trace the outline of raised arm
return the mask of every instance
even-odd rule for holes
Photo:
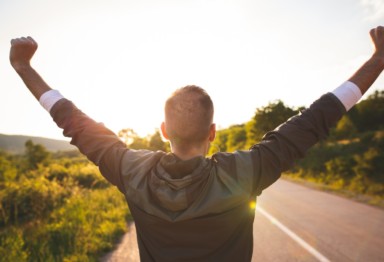
[[[120,160],[126,150],[126,147],[115,134],[101,123],[96,122],[81,111],[71,102],[63,97],[57,90],[52,90],[37,72],[32,67],[30,62],[38,46],[32,37],[22,37],[11,40],[10,61],[12,66],[19,75],[32,94],[51,115],[58,126],[63,129],[63,134],[71,139],[71,143],[79,148],[80,152],[87,156],[92,162],[99,166],[101,172],[106,179],[123,191],[123,186],[120,174]]]
[[[48,85],[41,77],[32,67],[30,62],[32,58],[38,47],[37,42],[33,38],[29,37],[20,37],[22,38],[13,39],[11,40],[10,61],[12,66],[19,75],[24,82],[27,87],[37,100],[39,100],[42,94],[52,89]]]
[[[362,66],[349,80],[358,86],[362,94],[366,92],[375,81],[384,69],[384,26],[379,26],[370,31],[370,35],[375,48],[374,52],[370,59],[364,64]]]
[[[259,167],[259,175],[257,178],[255,186],[257,194],[277,180],[282,172],[288,169],[293,165],[295,160],[304,156],[308,149],[320,140],[326,138],[329,132],[330,128],[334,126],[344,113],[352,107],[370,87],[384,70],[384,27],[380,26],[371,30],[370,33],[375,48],[372,57],[357,70],[350,79],[337,88],[331,93],[326,94],[316,101],[306,110],[299,115],[293,117],[279,127],[265,135],[262,142],[253,146],[251,150],[255,155],[255,160],[260,161],[255,165]]]

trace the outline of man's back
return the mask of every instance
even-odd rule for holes
[[[128,151],[122,161],[122,174],[126,188],[126,197],[132,214],[136,222],[138,244],[142,261],[249,261],[252,256],[252,228],[254,217],[254,209],[250,208],[250,201],[256,199],[252,191],[253,177],[246,174],[253,173],[252,158],[243,155],[243,161],[235,157],[243,153],[229,154],[218,154],[211,159],[200,157],[186,161],[180,160],[174,155],[157,152],[150,153],[146,151]],[[148,164],[143,166],[141,161],[137,161],[139,168],[130,165],[131,161],[136,158],[141,159],[140,154],[145,154],[148,160],[150,154],[156,159],[160,153],[160,158],[152,168],[148,170]],[[145,172],[140,173],[140,165]],[[240,163],[248,159],[249,163]],[[124,159],[130,162],[125,164]],[[242,167],[241,171],[236,167]]]
[[[250,261],[252,257],[253,242],[252,227],[253,229],[254,210],[250,210],[249,204],[245,203],[226,212],[218,214],[214,214],[176,222],[172,222],[149,215],[135,205],[129,205],[131,213],[135,217],[135,221],[137,232],[137,237],[141,261],[230,261]]]
[[[345,113],[345,108],[333,94],[327,94],[318,100],[299,116],[294,117],[274,131],[267,134],[261,142],[248,151],[239,151],[232,153],[218,153],[209,158],[201,156],[186,160],[182,160],[172,153],[128,149],[115,135],[101,124],[97,123],[81,112],[68,100],[62,99],[52,108],[51,113],[58,126],[64,129],[64,134],[73,138],[72,142],[98,166],[106,179],[117,186],[125,196],[136,224],[139,248],[142,261],[234,261],[250,261],[252,257],[252,239],[254,212],[249,203],[256,200],[256,196],[280,177],[281,172],[293,165],[295,159],[304,155],[305,151],[321,138],[325,137],[329,129]]]

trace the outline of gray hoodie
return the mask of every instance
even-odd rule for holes
[[[141,261],[250,261],[252,257],[254,209],[249,206],[262,191],[278,179],[281,173],[291,167],[296,159],[303,157],[308,149],[317,142],[327,136],[330,127],[334,125],[345,112],[345,108],[333,94],[329,93],[317,100],[306,110],[292,118],[264,136],[262,141],[254,146],[248,151],[239,151],[232,153],[218,153],[209,158],[199,157],[185,161],[178,159],[176,155],[170,153],[128,149],[115,134],[80,111],[70,101],[63,99],[56,103],[51,110],[51,115],[58,126],[64,129],[64,135],[72,138],[71,143],[77,146],[82,153],[98,166],[103,176],[120,190],[124,194],[136,224]],[[255,235],[255,240],[260,241]]]

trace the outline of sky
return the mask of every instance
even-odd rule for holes
[[[38,42],[39,47],[32,61],[33,66],[52,88],[59,90],[65,97],[71,100],[84,112],[116,133],[123,128],[132,128],[141,136],[153,133],[163,120],[163,104],[167,97],[177,88],[192,84],[200,86],[210,94],[215,105],[215,122],[219,129],[249,121],[257,109],[279,99],[291,107],[308,106],[324,93],[331,91],[349,78],[372,53],[373,49],[368,30],[384,23],[384,0],[268,0],[103,0],[0,0],[0,133],[36,136],[63,139],[62,131],[53,123],[49,115],[32,96],[9,64],[10,39],[23,36],[31,36]],[[365,96],[384,89],[384,76],[381,76]]]

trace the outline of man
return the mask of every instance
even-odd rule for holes
[[[248,151],[238,151],[234,153],[218,153],[209,158],[205,157],[210,143],[215,138],[215,126],[212,122],[213,116],[213,107],[211,99],[204,90],[196,86],[187,86],[178,90],[165,102],[165,119],[161,126],[162,135],[170,141],[172,153],[128,149],[115,134],[83,113],[57,91],[50,88],[29,64],[37,48],[37,43],[30,37],[11,40],[10,62],[32,93],[49,112],[58,126],[64,130],[64,135],[72,138],[71,143],[77,146],[81,152],[97,165],[105,178],[117,187],[124,194],[136,223],[138,244],[142,261],[250,261],[252,257],[253,241],[252,231],[254,212],[248,205],[266,188],[278,179],[281,173],[292,165],[295,159],[304,156],[306,151],[319,140],[326,137],[330,128],[354,105],[373,83],[384,69],[384,27],[379,26],[369,32],[375,47],[373,55],[351,78],[331,93],[326,94],[312,104],[309,108],[265,135],[262,141],[254,146]]]

